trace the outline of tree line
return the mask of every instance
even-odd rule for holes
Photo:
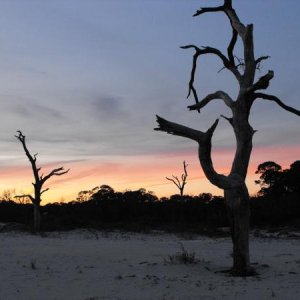
[[[102,185],[89,190],[80,191],[76,199],[67,203],[52,203],[41,206],[42,230],[65,230],[77,228],[111,228],[138,230],[159,229],[170,230],[204,232],[216,232],[216,228],[229,226],[227,209],[223,197],[213,195],[209,193],[205,193],[195,196],[176,194],[169,197],[158,198],[155,194],[142,188],[134,191],[128,190],[120,193],[107,185]],[[294,161],[287,170],[274,162],[265,162],[259,165],[256,172],[260,177],[256,183],[261,186],[258,194],[250,198],[250,222],[252,226],[276,226],[289,225],[300,226],[300,191],[299,187],[300,173],[300,161]],[[5,190],[0,201],[0,222],[14,222],[21,223],[31,228],[33,220],[32,203],[25,203],[15,199],[14,194]]]

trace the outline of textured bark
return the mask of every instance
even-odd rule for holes
[[[232,189],[226,190],[224,192],[225,199],[228,210],[229,221],[230,223],[231,234],[233,245],[233,266],[232,273],[235,275],[249,275],[252,273],[252,269],[250,268],[249,245],[249,218],[250,214],[249,201],[249,195],[245,185],[240,187]]]
[[[232,30],[232,37],[227,48],[227,56],[217,49],[210,47],[198,47],[194,45],[183,46],[182,49],[194,49],[195,53],[193,57],[188,96],[193,95],[196,104],[187,107],[191,110],[201,110],[213,100],[220,99],[231,111],[232,117],[221,116],[229,122],[233,129],[236,140],[236,151],[229,176],[221,175],[215,170],[211,157],[211,138],[218,124],[218,120],[205,132],[197,130],[169,121],[157,116],[158,128],[154,129],[197,141],[199,147],[199,160],[205,175],[210,182],[224,190],[225,201],[229,212],[233,245],[233,274],[244,276],[253,274],[250,264],[249,253],[249,196],[245,182],[252,149],[252,139],[255,132],[248,121],[253,102],[257,99],[261,99],[275,102],[283,109],[300,116],[300,111],[285,104],[275,96],[257,92],[258,90],[267,89],[274,76],[274,72],[270,70],[267,74],[261,77],[255,82],[255,74],[261,62],[270,57],[264,56],[254,59],[253,24],[245,25],[241,22],[232,6],[232,0],[224,0],[223,6],[202,8],[193,15],[198,16],[206,13],[223,12],[228,17]],[[218,91],[208,95],[199,101],[198,95],[194,84],[197,67],[197,62],[200,57],[208,54],[217,56],[223,63],[223,69],[228,69],[235,77],[240,87],[237,99],[232,99],[225,91]],[[235,62],[234,49],[238,38],[241,39],[244,52],[244,57]],[[243,73],[238,69],[243,66]]]

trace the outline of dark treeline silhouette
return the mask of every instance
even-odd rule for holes
[[[255,182],[261,186],[257,196],[251,200],[252,214],[252,222],[256,225],[267,224],[273,226],[284,224],[290,222],[294,222],[294,224],[300,226],[300,161],[298,160],[290,164],[290,168],[283,170],[281,166],[271,160],[260,164],[255,173],[260,174],[260,178]]]
[[[169,198],[164,197],[159,199],[151,192],[141,189],[133,191],[118,192],[108,185],[102,185],[91,190],[79,192],[76,200],[68,203],[53,203],[41,206],[41,212],[43,217],[42,230],[65,230],[77,228],[96,228],[138,230],[161,229],[179,231],[210,232],[215,231],[216,228],[229,226],[226,208],[223,197],[215,196],[208,193],[204,193],[197,196],[189,196],[173,195]],[[263,226],[274,226],[289,225],[300,226],[300,191],[299,187],[300,171],[300,161],[296,161],[286,171],[274,162],[266,162],[258,166],[257,173],[261,175],[258,183],[262,187],[257,196],[251,198],[250,204],[251,212],[251,223],[252,227]],[[32,204],[15,202],[8,198],[9,193],[6,192],[0,203],[0,223],[14,222],[25,224],[29,229],[32,225]]]

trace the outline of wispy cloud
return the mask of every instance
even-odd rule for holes
[[[60,111],[52,107],[49,107],[45,105],[41,105],[37,103],[29,103],[23,104],[17,103],[19,104],[12,106],[12,111],[22,117],[40,119],[44,119],[61,120],[67,118]]]

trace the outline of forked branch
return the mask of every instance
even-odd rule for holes
[[[245,27],[240,21],[235,11],[232,6],[232,0],[224,0],[224,4],[222,6],[214,7],[203,7],[198,10],[197,11],[193,16],[198,16],[208,12],[224,12],[227,16],[228,17],[233,28],[234,29],[239,33],[239,35],[243,36],[245,32]]]
[[[246,86],[251,85],[254,79],[256,64],[254,56],[253,43],[253,25],[249,25],[245,26],[240,20],[232,6],[232,0],[224,0],[224,4],[222,6],[214,7],[210,7],[202,8],[195,13],[194,16],[198,16],[208,12],[224,12],[228,18],[230,22],[232,29],[232,37],[227,49],[229,66],[225,64],[224,65],[227,69],[231,70],[241,85]],[[238,75],[240,74],[237,70],[237,66],[235,66],[234,55],[233,51],[237,41],[238,35],[242,39],[244,46],[244,51],[245,71],[242,78]]]
[[[42,175],[40,179],[42,183],[46,182],[47,180],[53,176],[60,176],[69,172],[70,169],[66,170],[65,171],[63,167],[58,168],[54,169],[51,172],[44,177]]]
[[[159,131],[163,131],[170,134],[187,138],[194,140],[199,143],[199,157],[202,168],[205,174],[209,181],[220,188],[226,189],[242,184],[236,180],[232,180],[225,176],[216,172],[213,166],[211,155],[211,140],[214,132],[218,124],[218,118],[214,123],[206,132],[202,132],[179,124],[168,121],[158,116],[157,115],[157,120],[159,127],[154,129]]]
[[[229,59],[219,50],[215,48],[211,47],[208,46],[199,48],[198,46],[192,45],[185,45],[187,46],[182,46],[179,48],[184,49],[194,49],[195,53],[193,57],[193,61],[191,74],[189,86],[189,91],[188,98],[192,89],[195,77],[195,75],[197,64],[198,57],[202,55],[208,54],[212,54],[220,58],[222,61],[225,69],[227,69],[232,72],[239,82],[241,79],[241,75],[236,67],[234,63],[234,57],[233,57]]]

